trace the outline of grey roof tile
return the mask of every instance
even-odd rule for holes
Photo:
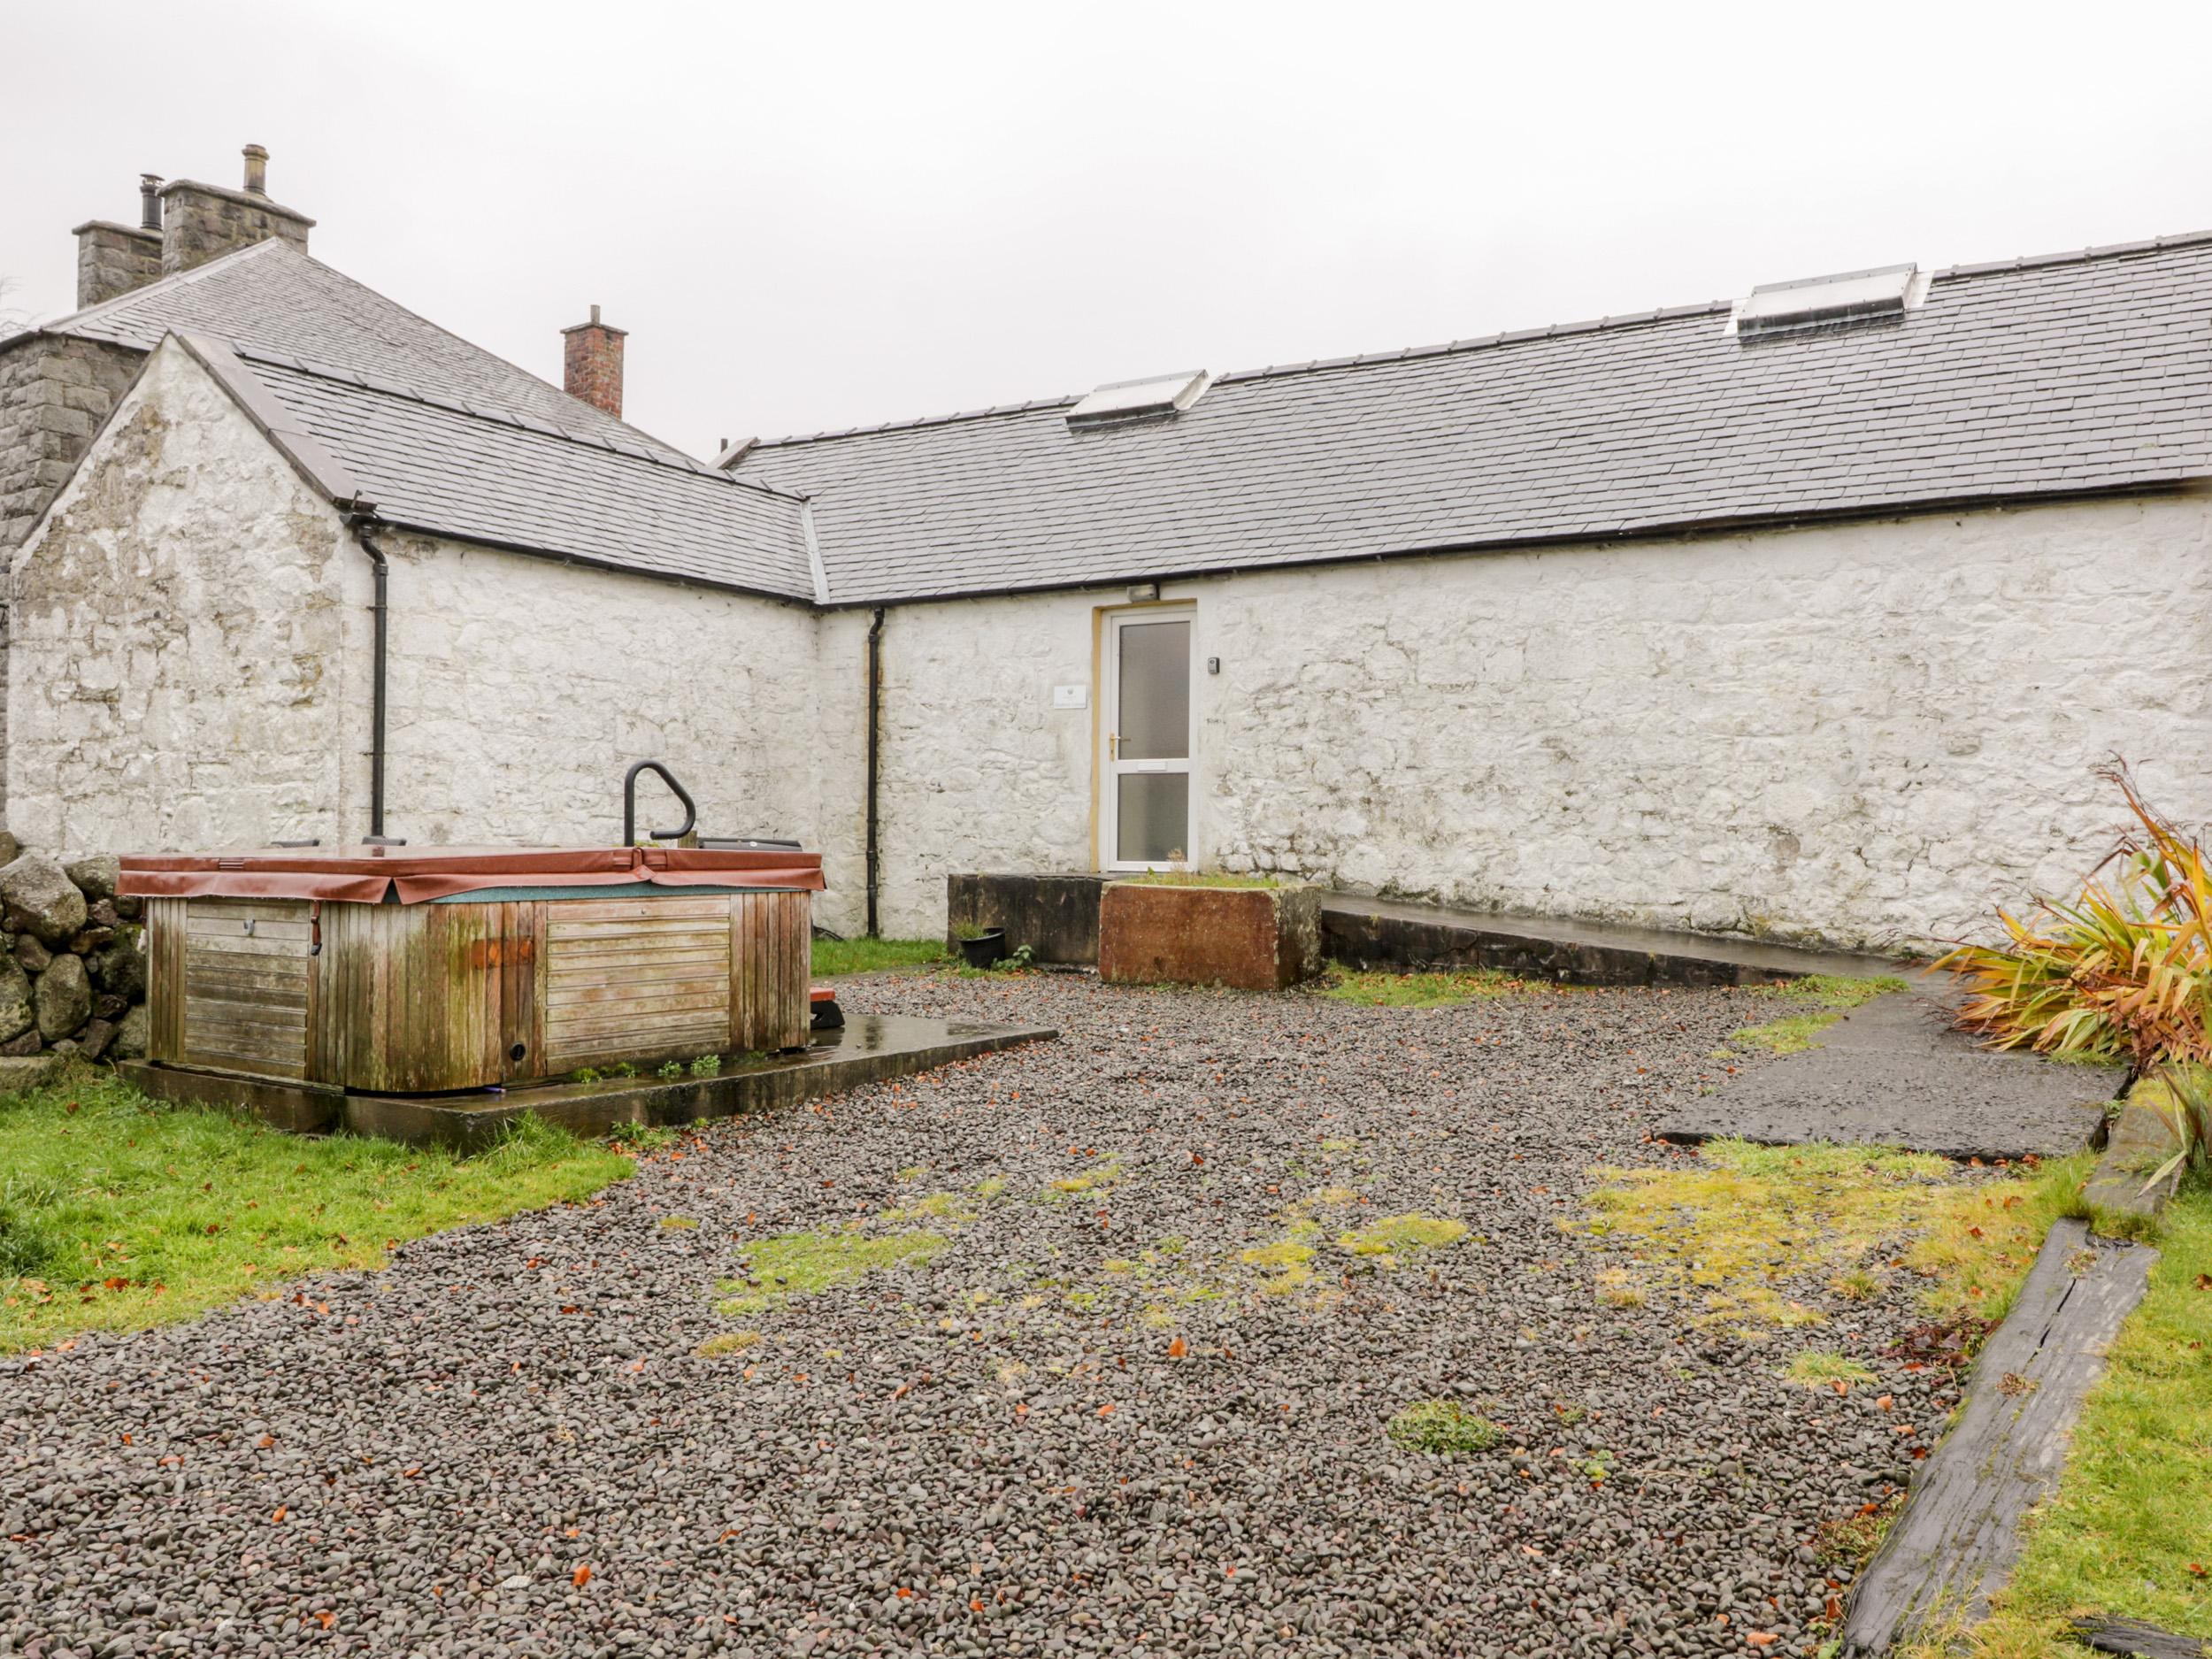
[[[347,468],[383,520],[451,536],[797,600],[811,600],[814,589],[795,499],[687,461],[669,462],[636,449],[550,435],[511,418],[367,389],[341,379],[242,353],[260,384]]]
[[[1171,576],[1179,572],[1776,518],[2005,495],[2156,485],[2212,475],[2212,234],[1943,272],[1901,322],[1744,344],[1724,333],[1724,303],[1501,334],[1458,345],[1222,374],[1200,403],[1171,421],[1073,434],[1062,418],[1067,399],[856,432],[757,443],[734,471],[810,496],[833,603],[856,603]]]
[[[538,417],[588,435],[627,439],[657,453],[681,454],[557,388],[443,329],[281,241],[268,240],[42,326],[42,332],[97,339],[150,351],[169,332],[212,335],[258,357],[286,357],[298,365],[360,375],[388,386]]]

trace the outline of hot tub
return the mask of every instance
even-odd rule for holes
[[[641,848],[520,849],[374,847],[122,857],[118,892],[147,899],[150,1060],[163,1065],[366,1093],[440,1093],[553,1080],[585,1068],[654,1067],[671,1059],[803,1048],[810,1026],[810,893],[823,887],[819,856],[794,851]]]

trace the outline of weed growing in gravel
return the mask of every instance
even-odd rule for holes
[[[1338,1240],[1340,1248],[1355,1256],[1379,1258],[1383,1265],[1395,1266],[1402,1257],[1417,1255],[1422,1251],[1446,1248],[1464,1239],[1470,1231],[1465,1222],[1414,1213],[1385,1218],[1358,1231],[1344,1233]]]
[[[377,1267],[397,1244],[431,1233],[588,1196],[632,1171],[629,1161],[526,1117],[499,1145],[472,1157],[361,1137],[292,1137],[242,1115],[155,1103],[113,1079],[81,1072],[31,1093],[0,1099],[0,1168],[10,1172],[0,1206],[0,1351],[32,1347],[87,1329],[126,1331],[185,1318],[305,1273]]]
[[[1824,1350],[1808,1350],[1796,1355],[1781,1373],[1786,1379],[1809,1388],[1821,1389],[1832,1388],[1836,1383],[1855,1386],[1876,1382],[1875,1373],[1864,1365],[1840,1354]]]
[[[697,1230],[701,1225],[696,1218],[686,1216],[672,1214],[662,1217],[658,1224],[659,1227],[664,1230],[680,1231]]]
[[[1497,971],[1477,970],[1456,972],[1359,972],[1332,964],[1318,994],[1336,1000],[1366,1005],[1419,1009],[1444,1007],[1504,995],[1528,987],[1525,982]]]
[[[757,1345],[762,1340],[761,1333],[756,1331],[738,1331],[721,1333],[703,1341],[695,1351],[697,1356],[704,1358],[726,1357],[744,1352]]]
[[[1761,1025],[1741,1027],[1731,1033],[1729,1041],[1779,1055],[1798,1052],[1817,1046],[1813,1038],[1841,1018],[1844,1013],[1884,995],[1909,989],[1906,980],[1891,975],[1864,979],[1839,976],[1815,975],[1776,985],[1757,987],[1755,994],[1801,1005],[1803,1010]]]
[[[730,1298],[718,1306],[725,1316],[740,1317],[763,1310],[788,1297],[811,1294],[876,1271],[908,1263],[926,1262],[951,1245],[946,1233],[918,1230],[885,1234],[870,1234],[849,1228],[780,1234],[753,1245],[739,1258],[744,1279],[726,1280],[720,1287]]]
[[[981,1204],[977,1198],[948,1191],[933,1192],[911,1204],[883,1211],[883,1218],[889,1221],[934,1220],[971,1221],[981,1213]]]
[[[648,1152],[662,1150],[672,1146],[683,1138],[683,1132],[673,1127],[634,1123],[621,1123],[611,1128],[605,1138],[610,1146],[634,1152]]]
[[[1731,1325],[1748,1333],[1779,1326],[1819,1323],[1823,1316],[1785,1290],[1804,1278],[1818,1282],[1861,1265],[1878,1243],[1905,1233],[1950,1177],[1949,1166],[1941,1158],[1891,1150],[1818,1145],[1768,1148],[1737,1141],[1716,1141],[1687,1168],[1601,1171],[1607,1183],[1591,1194],[1586,1232],[1614,1242],[1627,1259],[1614,1262],[1601,1282],[1683,1302],[1699,1325]]]
[[[1391,1418],[1386,1430],[1390,1439],[1403,1448],[1445,1455],[1474,1453],[1493,1449],[1503,1438],[1498,1426],[1455,1401],[1432,1398],[1405,1408]]]
[[[1902,1494],[1893,1494],[1883,1501],[1865,1502],[1851,1515],[1822,1524],[1816,1530],[1812,1546],[1821,1564],[1829,1567],[1846,1567],[1855,1572],[1870,1560],[1902,1506]]]
[[[1044,1202],[1056,1202],[1068,1197],[1099,1192],[1110,1187],[1120,1179],[1122,1171],[1118,1156],[1108,1156],[1094,1167],[1079,1175],[1052,1181],[1040,1197]]]

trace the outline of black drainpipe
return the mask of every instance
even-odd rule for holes
[[[388,559],[371,537],[365,518],[357,514],[348,516],[348,526],[373,565],[373,629],[372,705],[370,836],[380,838],[385,834],[388,648]]]
[[[865,932],[870,938],[879,936],[879,718],[881,699],[882,662],[881,641],[885,624],[886,609],[875,607],[867,636],[867,725],[865,808]]]

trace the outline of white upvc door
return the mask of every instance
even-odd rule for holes
[[[1166,869],[1190,864],[1194,838],[1192,765],[1194,725],[1192,689],[1193,611],[1187,607],[1150,607],[1107,615],[1101,717],[1102,756],[1102,854],[1107,870]]]

